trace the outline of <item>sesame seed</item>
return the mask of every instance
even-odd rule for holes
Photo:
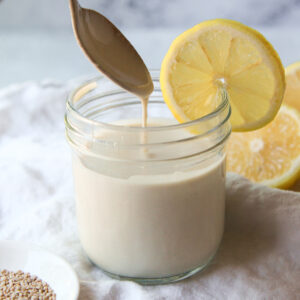
[[[5,270],[0,270],[0,300],[10,299],[13,300],[27,299],[36,300],[56,300],[56,295],[52,289],[49,284],[43,281],[36,276],[29,273],[24,273],[23,271],[19,270],[16,272]]]

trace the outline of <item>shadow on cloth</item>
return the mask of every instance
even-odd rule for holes
[[[230,174],[229,178],[227,178],[225,227],[223,239],[217,255],[210,265],[201,273],[189,280],[198,280],[216,273],[220,271],[223,273],[225,268],[238,270],[243,269],[250,277],[253,269],[253,275],[257,274],[257,266],[274,264],[274,256],[280,257],[282,252],[293,261],[300,261],[300,251],[295,251],[295,249],[300,249],[300,241],[297,228],[290,225],[296,218],[300,203],[296,206],[293,201],[299,196],[296,192],[294,199],[289,195],[288,200],[285,196],[286,191],[281,191],[256,184],[252,184],[248,180],[234,174]],[[290,262],[285,261],[286,265]]]

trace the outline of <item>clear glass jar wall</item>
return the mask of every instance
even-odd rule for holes
[[[139,99],[123,90],[104,77],[89,81],[80,86],[68,99],[65,119],[67,139],[73,150],[73,168],[78,226],[81,243],[91,261],[113,277],[130,279],[146,284],[156,284],[176,281],[190,276],[204,268],[217,251],[223,233],[225,190],[225,144],[231,130],[229,120],[230,108],[225,92],[215,111],[197,120],[178,125],[163,101],[160,89],[157,71],[152,71],[155,90],[149,100],[148,110],[150,127],[141,129],[142,106]]]

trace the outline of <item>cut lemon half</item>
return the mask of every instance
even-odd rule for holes
[[[300,62],[295,62],[297,63],[292,64],[287,67],[285,71],[286,77],[286,88],[284,98],[284,103],[285,103],[295,108],[300,112]]]
[[[262,127],[273,119],[280,108],[285,88],[284,70],[279,57],[269,42],[258,32],[238,22],[230,20],[218,19],[201,23],[183,33],[174,40],[167,53],[162,63],[160,81],[164,100],[175,117],[181,123],[199,118],[215,110],[221,102],[218,91],[219,87],[225,87],[227,91],[232,110],[231,123],[234,131],[243,131],[252,130]]]
[[[269,186],[281,188],[288,188],[297,180],[300,170],[300,115],[296,110],[283,105],[273,121],[261,129],[251,132],[237,133],[233,133],[229,139],[227,147],[227,171],[234,172],[239,174],[253,181],[268,185]]]

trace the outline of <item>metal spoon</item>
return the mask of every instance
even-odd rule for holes
[[[143,99],[147,99],[153,90],[153,83],[148,70],[142,59],[135,49],[120,31],[105,17],[99,13],[93,10],[82,8],[79,4],[77,0],[70,0],[70,5],[73,27],[76,38],[83,51],[95,66],[102,72],[121,87]]]

